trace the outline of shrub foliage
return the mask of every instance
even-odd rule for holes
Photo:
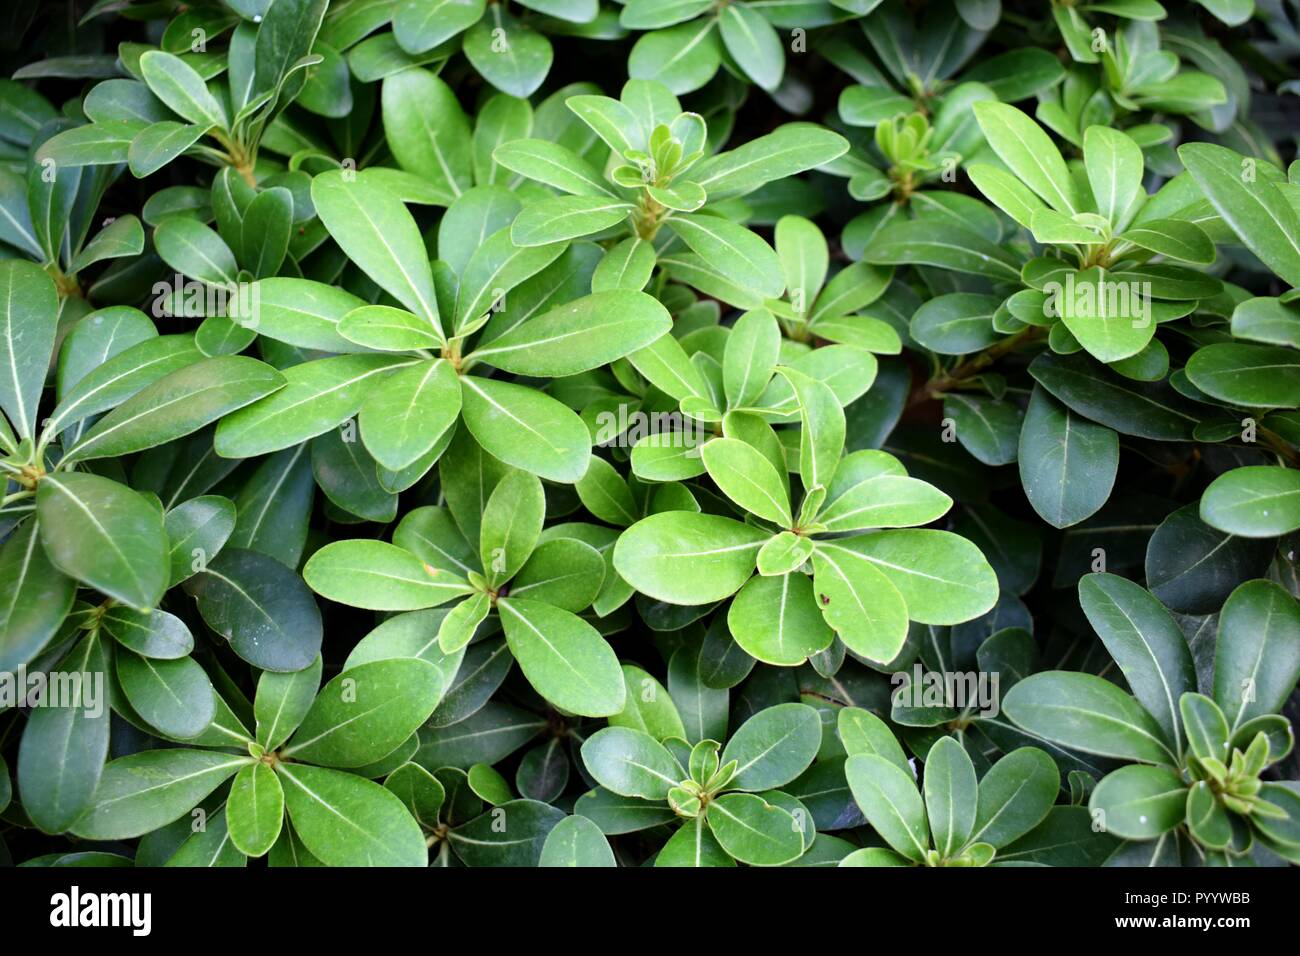
[[[47,4],[14,2],[0,115],[0,860],[32,865],[761,866],[1300,864],[1300,787],[1291,720],[1300,670],[1300,197],[1297,8],[1279,0],[1035,4],[1010,0],[108,0]]]

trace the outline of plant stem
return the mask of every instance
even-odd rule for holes
[[[1046,330],[1037,326],[1031,326],[1002,340],[971,358],[960,363],[950,370],[932,378],[926,385],[914,393],[908,402],[908,408],[935,398],[939,399],[948,391],[976,376],[1003,356],[1042,337]]]

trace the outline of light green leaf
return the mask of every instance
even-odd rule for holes
[[[500,599],[497,605],[510,649],[524,674],[537,692],[558,707],[570,712],[590,716],[607,716],[619,713],[625,705],[625,688],[617,657],[607,643],[593,627],[572,613],[537,601],[513,598]]]
[[[241,852],[250,857],[264,856],[280,836],[284,813],[284,792],[274,771],[263,762],[241,768],[234,781],[226,805],[226,819],[231,841]]]
[[[419,825],[396,796],[378,784],[353,774],[294,763],[280,765],[277,772],[284,791],[286,806],[295,831],[311,854],[330,866],[399,866],[422,867],[428,864],[428,854]]]
[[[431,322],[440,336],[442,331],[428,256],[413,218],[399,199],[386,189],[362,174],[355,174],[349,182],[341,172],[317,175],[312,179],[311,195],[317,214],[339,246],[375,282],[410,310]]]
[[[376,610],[412,610],[435,607],[470,592],[470,587],[464,580],[444,570],[433,568],[408,551],[391,544],[373,540],[358,539],[332,542],[314,553],[303,569],[303,577],[311,588],[324,597],[344,604]]]
[[[855,801],[875,830],[898,853],[915,862],[922,862],[930,845],[930,836],[925,813],[925,806],[912,778],[888,759],[874,754],[856,754],[849,757],[845,765],[846,776]]]
[[[615,545],[614,564],[620,575],[638,590],[656,599],[675,604],[696,605],[721,600],[733,594],[753,573],[757,552],[768,536],[760,530],[721,516],[680,512],[666,512],[644,518],[625,531]]]
[[[591,447],[590,433],[575,413],[548,396],[525,386],[473,376],[463,376],[462,381],[462,413],[466,426],[483,448],[500,460],[549,480],[570,484],[579,480],[586,473]]]
[[[572,375],[605,365],[649,345],[672,328],[671,314],[654,298],[641,292],[616,289],[584,296],[519,325],[468,355],[467,360],[480,360],[505,371],[521,375],[555,377]]]
[[[376,762],[395,750],[427,720],[446,690],[443,673],[426,661],[416,658],[396,658],[369,662],[345,670],[323,686],[294,735],[280,752],[284,757],[330,767],[359,767]]]

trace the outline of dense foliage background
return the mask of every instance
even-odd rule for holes
[[[1007,2],[996,0],[101,0],[6,4],[0,101],[0,656],[0,861],[29,865],[1136,865],[1300,864],[1300,767],[1292,747],[1300,657],[1300,309],[1300,169],[1296,157],[1300,4],[1286,0]]]

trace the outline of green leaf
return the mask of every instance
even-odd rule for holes
[[[948,512],[953,503],[949,497],[928,483],[901,474],[872,474],[855,483],[841,482],[840,466],[825,505],[817,514],[817,521],[833,532],[880,528],[903,527],[928,524]]]
[[[1201,759],[1210,758],[1222,761],[1228,753],[1230,734],[1226,718],[1222,711],[1212,699],[1196,692],[1186,692],[1179,700],[1179,709],[1183,728],[1186,734],[1191,753]]]
[[[668,737],[685,738],[685,730],[680,716],[670,695],[660,682],[644,670],[634,665],[624,664],[620,666],[623,674],[626,694],[624,708],[618,713],[608,717],[609,726],[627,728],[644,733],[661,742]]]
[[[893,221],[874,233],[863,252],[864,262],[880,265],[925,265],[1012,282],[1019,282],[1019,265],[1013,256],[977,232],[946,221],[940,223],[930,219]]]
[[[108,259],[129,257],[140,254],[144,245],[144,232],[138,218],[133,215],[124,215],[114,219],[102,229],[83,247],[69,267],[71,272],[79,272],[98,262]]]
[[[253,762],[250,757],[207,751],[176,748],[145,751],[112,760],[106,765],[91,806],[72,828],[74,834],[88,840],[118,840],[138,837],[181,818],[237,771]]]
[[[930,824],[935,848],[943,859],[951,859],[966,845],[975,827],[978,785],[973,764],[960,743],[952,736],[943,736],[931,747],[926,757],[924,777],[924,797],[927,816]]]
[[[993,344],[997,337],[992,325],[992,318],[999,304],[995,297],[972,293],[954,293],[934,298],[923,304],[912,317],[909,330],[916,342],[929,350],[943,354],[962,355],[979,351]]]
[[[692,250],[737,284],[766,298],[778,298],[784,290],[784,278],[779,260],[770,246],[749,229],[717,216],[707,215],[676,215],[669,222],[670,227]]]
[[[647,733],[625,727],[615,726],[600,730],[588,737],[581,747],[581,755],[587,770],[603,788],[624,797],[637,797],[648,800],[665,800],[670,789],[686,777],[686,773],[667,749]]]
[[[856,551],[828,541],[818,542],[812,556],[816,598],[823,617],[847,647],[870,660],[886,663],[896,658],[907,638],[909,606],[899,588],[871,561]]]
[[[284,757],[330,767],[359,767],[372,763],[394,751],[428,719],[446,688],[441,671],[425,661],[414,658],[372,661],[343,671],[322,688],[291,739],[281,752]]]
[[[707,822],[722,848],[736,860],[757,866],[775,866],[790,862],[803,854],[804,844],[799,822],[785,809],[768,802],[758,795],[746,793],[727,793],[710,802],[707,813]]]
[[[1119,437],[1110,429],[1086,420],[1058,402],[1042,386],[1035,386],[1020,432],[1018,458],[1021,482],[1033,509],[1053,527],[1062,528],[1077,524],[1095,513],[1110,496],[1119,464]]]
[[[707,17],[695,21],[643,34],[633,47],[628,59],[628,73],[631,78],[658,81],[675,94],[684,94],[701,88],[714,76],[721,62],[722,46],[712,20]]]
[[[930,835],[922,799],[910,775],[885,758],[874,754],[856,754],[849,757],[845,765],[846,776],[855,801],[875,830],[899,854],[915,862],[922,862],[930,846]]]
[[[571,484],[581,479],[587,469],[591,445],[590,433],[577,415],[547,395],[525,386],[474,376],[463,376],[462,381],[462,413],[466,426],[483,448],[500,460],[549,480]]]
[[[1208,781],[1203,780],[1195,783],[1186,791],[1186,805],[1184,813],[1188,831],[1196,842],[1204,847],[1222,850],[1227,848],[1232,841],[1233,833],[1232,823],[1226,809],[1219,800]]]
[[[384,134],[394,157],[402,168],[420,177],[448,196],[448,202],[473,185],[470,125],[453,91],[444,81],[427,70],[415,68],[389,75],[383,80],[381,97]]]
[[[40,146],[35,155],[38,162],[52,160],[60,166],[72,168],[90,165],[110,165],[128,162],[130,146],[142,128],[140,122],[114,120],[80,126],[65,130],[51,137]]]
[[[1277,186],[1262,174],[1248,177],[1243,172],[1250,161],[1230,149],[1209,143],[1188,143],[1178,149],[1179,156],[1217,212],[1255,255],[1292,287],[1300,284],[1300,218]]]
[[[756,792],[779,788],[802,774],[813,761],[821,744],[821,720],[816,710],[804,704],[791,703],[771,706],[758,712],[735,731],[720,758],[722,766],[737,760],[736,772],[728,785],[728,789]]]
[[[248,99],[253,102],[262,93],[279,93],[292,73],[300,67],[301,62],[311,51],[328,5],[327,0],[275,0],[273,7],[267,9],[258,29],[254,50],[254,73]]]
[[[1080,601],[1089,621],[1122,671],[1132,693],[1159,724],[1177,752],[1182,750],[1178,702],[1184,693],[1195,691],[1197,684],[1195,665],[1185,637],[1170,613],[1145,589],[1117,575],[1101,573],[1085,575],[1079,582]]]
[[[220,103],[209,91],[203,79],[186,61],[172,54],[151,49],[139,58],[139,67],[144,80],[155,95],[172,110],[190,122],[205,128],[212,127],[227,128],[228,120]]]
[[[1100,781],[1090,797],[1089,806],[1093,813],[1101,812],[1107,832],[1126,839],[1151,840],[1183,823],[1187,804],[1187,786],[1176,773],[1164,767],[1128,766],[1112,772]]]
[[[441,343],[437,334],[428,321],[406,310],[383,305],[363,305],[344,314],[337,322],[337,333],[350,343],[361,346],[362,350],[400,351],[441,348]]]
[[[38,484],[37,505],[41,543],[54,566],[74,578],[131,607],[143,609],[156,606],[166,589],[169,576],[166,538],[161,511],[145,497],[116,481],[86,473],[47,474]]]
[[[14,672],[36,656],[56,634],[73,605],[77,582],[56,568],[47,555],[38,532],[38,521],[29,520],[14,530],[0,546],[0,670]]]
[[[1146,196],[1142,184],[1144,160],[1141,150],[1131,137],[1121,131],[1104,126],[1091,126],[1084,132],[1083,143],[1085,168],[1097,212],[1107,220],[1117,232],[1136,210],[1134,203],[1139,195]]]
[[[255,277],[262,278],[276,275],[284,261],[289,245],[294,216],[293,194],[285,187],[273,187],[259,192],[244,211],[241,233],[241,251],[240,260]]]
[[[732,438],[715,438],[705,443],[699,451],[708,473],[727,497],[744,509],[783,528],[788,528],[793,521],[785,475],[779,474],[768,459],[759,451],[741,440]]]
[[[167,660],[149,659],[120,647],[116,654],[117,678],[133,710],[149,725],[169,737],[184,739],[197,737],[211,722],[216,712],[215,693],[210,680],[200,666],[190,656]]]
[[[257,742],[268,751],[277,751],[298,727],[314,703],[320,683],[322,662],[319,656],[302,670],[283,673],[265,671],[259,676],[254,702]]]
[[[526,597],[575,613],[580,613],[592,605],[604,586],[606,575],[606,560],[596,548],[577,539],[560,537],[547,540],[541,543],[511,582],[510,593],[514,598]]]
[[[547,267],[565,252],[565,243],[519,245],[514,242],[510,228],[503,227],[489,237],[476,248],[462,270],[456,305],[454,327],[458,333],[470,326],[489,311],[499,308],[510,290]]]
[[[440,811],[446,802],[447,791],[442,782],[419,764],[408,762],[395,769],[384,781],[385,788],[396,794],[415,818],[424,827],[435,828],[438,824]]]
[[[1251,407],[1293,407],[1300,404],[1300,358],[1294,349],[1262,345],[1231,343],[1220,343],[1198,349],[1187,362],[1186,375],[1193,385],[1210,396],[1235,405]]]
[[[458,377],[450,364],[442,359],[401,369],[379,382],[367,392],[358,416],[362,439],[367,449],[381,465],[395,471],[408,467],[438,445],[457,420],[461,404],[461,391]]]
[[[566,816],[550,830],[544,843],[538,865],[542,867],[613,867],[617,865],[608,841],[598,826],[585,816]]]
[[[623,222],[634,209],[631,203],[606,195],[571,195],[545,199],[526,205],[512,224],[509,235],[516,245],[522,247],[541,246],[595,234]]]
[[[432,49],[478,22],[485,10],[485,0],[432,0],[432,2],[405,2],[398,5],[393,17],[393,31],[402,49],[410,53],[420,53]]]
[[[284,388],[222,418],[213,441],[218,455],[230,458],[246,458],[290,447],[329,431],[355,415],[362,407],[371,389],[383,376],[404,366],[416,365],[417,360],[399,356],[359,354],[329,357],[301,363],[284,370]]]
[[[837,398],[826,384],[792,368],[778,367],[777,372],[791,385],[801,420],[799,472],[806,491],[828,485],[842,454],[846,431],[844,412]]]
[[[1185,398],[1166,384],[1142,383],[1123,378],[1083,355],[1066,356],[1044,353],[1034,360],[1030,367],[1031,374],[1045,389],[1075,412],[1123,434],[1163,441],[1182,441],[1191,439],[1191,428],[1201,419],[1204,407]]]
[[[593,515],[611,524],[623,527],[633,524],[637,519],[637,507],[627,483],[614,466],[604,459],[592,454],[586,474],[575,485],[575,490],[583,504]]]
[[[1286,534],[1300,527],[1300,474],[1283,467],[1260,465],[1236,468],[1217,477],[1206,490],[1201,500],[1200,516],[1208,525],[1230,534],[1253,538],[1270,538]]]
[[[1171,259],[1203,264],[1214,262],[1215,248],[1212,240],[1201,228],[1193,223],[1172,219],[1149,219],[1124,231],[1116,238]]]
[[[225,638],[240,657],[261,669],[279,672],[297,671],[311,664],[318,654],[322,638],[321,615],[311,594],[299,576],[274,558],[256,551],[228,548],[186,583],[186,590],[196,598],[199,611],[208,626]]]
[[[311,441],[311,466],[314,479],[331,503],[351,515],[370,520],[383,522],[392,521],[398,505],[396,495],[386,490],[379,482],[379,470],[374,460],[355,439],[354,434],[339,428],[326,433]]]
[[[710,393],[699,369],[692,363],[679,342],[672,335],[665,335],[658,338],[651,344],[629,355],[629,362],[657,388],[678,400],[693,396],[704,397]]]
[[[1300,347],[1300,312],[1294,306],[1284,303],[1279,298],[1257,297],[1247,299],[1237,304],[1231,316],[1231,330],[1234,337],[1268,344]]]
[[[784,54],[780,38],[771,24],[757,10],[741,5],[730,5],[723,8],[718,20],[721,37],[727,50],[741,68],[757,85],[770,92],[780,84],[784,70]]]
[[[730,408],[741,408],[754,404],[762,396],[779,359],[781,340],[780,328],[772,314],[766,308],[747,311],[739,317],[727,338],[723,364],[724,391]]]
[[[910,766],[901,746],[886,723],[872,712],[855,706],[841,708],[837,716],[837,730],[838,736],[848,756],[859,754],[872,754],[882,757],[906,773],[911,774]]]
[[[262,336],[305,349],[317,349],[333,352],[353,352],[368,350],[344,338],[338,331],[341,319],[364,306],[365,302],[345,290],[305,279],[277,277],[257,281],[251,285],[250,292],[258,304],[256,331]]]
[[[224,240],[209,227],[192,219],[181,217],[168,217],[155,229],[154,243],[158,253],[168,265],[183,274],[215,286],[230,287],[236,282],[238,268],[234,254]]]
[[[285,799],[283,790],[275,772],[266,764],[261,762],[242,768],[234,779],[226,806],[226,819],[231,841],[241,852],[250,857],[260,857],[266,854],[280,836],[283,820]]]
[[[984,842],[1000,849],[1030,832],[1046,818],[1056,800],[1060,786],[1060,775],[1050,756],[1040,749],[1023,746],[1001,758],[980,780],[974,824],[968,842]]]
[[[189,124],[166,120],[152,123],[139,132],[132,140],[127,152],[127,161],[132,173],[138,178],[144,178],[164,167],[181,155],[203,137],[207,131],[207,125]]]
[[[500,4],[492,4],[487,15],[467,31],[463,39],[462,49],[472,65],[486,80],[502,92],[521,98],[530,97],[547,77],[553,58],[553,49],[547,38],[504,11]]]
[[[1156,326],[1150,301],[1141,293],[1139,284],[1108,278],[1105,269],[1095,267],[1067,275],[1064,284],[1054,281],[1047,283],[1045,290],[1049,296],[1045,306],[1050,314],[1059,315],[1070,332],[1091,355],[1103,362],[1115,362],[1138,354],[1151,342]]]
[[[441,605],[472,590],[464,580],[444,570],[432,567],[405,549],[381,541],[358,539],[332,542],[314,553],[303,569],[303,577],[312,590],[328,599],[352,606],[378,610],[413,610]]]
[[[565,816],[563,812],[542,802],[527,799],[509,801],[448,832],[449,843],[466,866],[537,867],[548,835]]]
[[[558,377],[572,375],[605,365],[647,346],[669,331],[673,323],[668,312],[655,298],[638,291],[612,290],[582,297],[519,325],[468,355],[467,361],[479,360],[502,370],[520,375]]]
[[[37,404],[54,348],[59,306],[54,284],[39,266],[22,260],[11,259],[0,263],[0,296],[5,304],[0,310],[0,407],[16,429],[19,438],[35,437],[37,423]]]
[[[96,423],[86,436],[69,450],[65,460],[74,461],[126,455],[169,442],[188,435],[238,409],[281,389],[285,384],[285,377],[269,365],[244,356],[228,355],[203,360],[178,370],[147,386]]]
[[[48,833],[60,833],[72,827],[92,803],[108,752],[110,715],[103,693],[107,660],[100,636],[92,632],[83,637],[59,665],[68,674],[78,675],[73,700],[31,708],[18,752],[17,773],[23,811],[36,827]]]
[[[1300,676],[1300,608],[1293,597],[1276,584],[1263,580],[1247,581],[1234,590],[1220,612],[1215,657],[1213,696],[1234,731],[1248,721],[1262,715],[1278,712]]]
[[[513,598],[499,598],[497,605],[510,649],[524,674],[535,690],[553,704],[567,711],[588,716],[607,716],[619,713],[625,705],[625,688],[617,657],[607,643],[593,627],[572,613],[538,601]]]
[[[929,624],[955,624],[978,617],[993,607],[997,596],[996,576],[979,549],[966,539],[949,532],[927,529],[899,529],[836,540],[835,546],[855,553],[874,565],[904,597],[911,620]]]
[[[989,144],[1011,171],[1053,208],[1060,212],[1070,214],[1081,211],[1075,187],[1059,151],[1041,127],[1017,108],[1003,103],[984,101],[974,104],[974,114]]]
[[[491,153],[495,162],[514,172],[567,193],[580,196],[609,197],[612,193],[600,170],[585,159],[565,146],[542,139],[517,139],[499,146]],[[649,255],[653,264],[653,247],[635,237],[624,242],[631,244],[627,250],[643,249],[642,256]]]
[[[779,666],[795,666],[827,648],[835,637],[828,622],[819,613],[813,584],[807,575],[795,572],[773,576],[756,576],[749,579],[737,594],[726,614],[731,636],[745,652],[763,662]]]
[[[45,426],[50,435],[56,434],[66,426],[120,404],[144,387],[171,372],[200,360],[204,357],[195,345],[193,335],[151,336],[115,355],[84,375],[63,397],[50,416]]]
[[[1003,710],[1012,721],[1024,730],[1067,747],[1114,758],[1174,766],[1177,760],[1165,742],[1162,728],[1133,698],[1106,680],[1090,674],[1059,671],[1049,671],[1029,676],[1014,685],[1004,699]]]
[[[757,137],[734,149],[722,152],[703,160],[689,172],[688,178],[703,187],[711,200],[749,193],[768,183],[822,166],[848,152],[849,144],[845,138],[827,128],[807,123],[788,123],[769,133]]]
[[[285,802],[295,832],[313,855],[329,866],[397,866],[422,867],[428,864],[428,854],[420,827],[395,795],[376,783],[348,773],[294,763],[278,765],[277,772],[284,790]]]
[[[685,605],[707,604],[731,596],[753,573],[757,552],[768,536],[760,530],[721,516],[680,512],[665,512],[642,519],[624,532],[615,546],[614,564],[619,574],[638,590],[658,600]]]
[[[657,263],[655,249],[651,243],[636,236],[623,240],[606,251],[592,275],[591,286],[593,292],[601,292],[619,289],[630,291],[641,291],[649,281]]]
[[[351,182],[341,173],[328,173],[313,177],[310,195],[317,214],[339,246],[370,278],[407,308],[431,323],[440,337],[442,330],[429,260],[415,222],[400,200],[388,190],[363,174],[355,174]]]
[[[544,523],[546,503],[541,482],[530,473],[513,470],[505,475],[492,492],[483,511],[480,529],[479,554],[489,585],[498,585],[511,579],[528,560],[535,548]]]

